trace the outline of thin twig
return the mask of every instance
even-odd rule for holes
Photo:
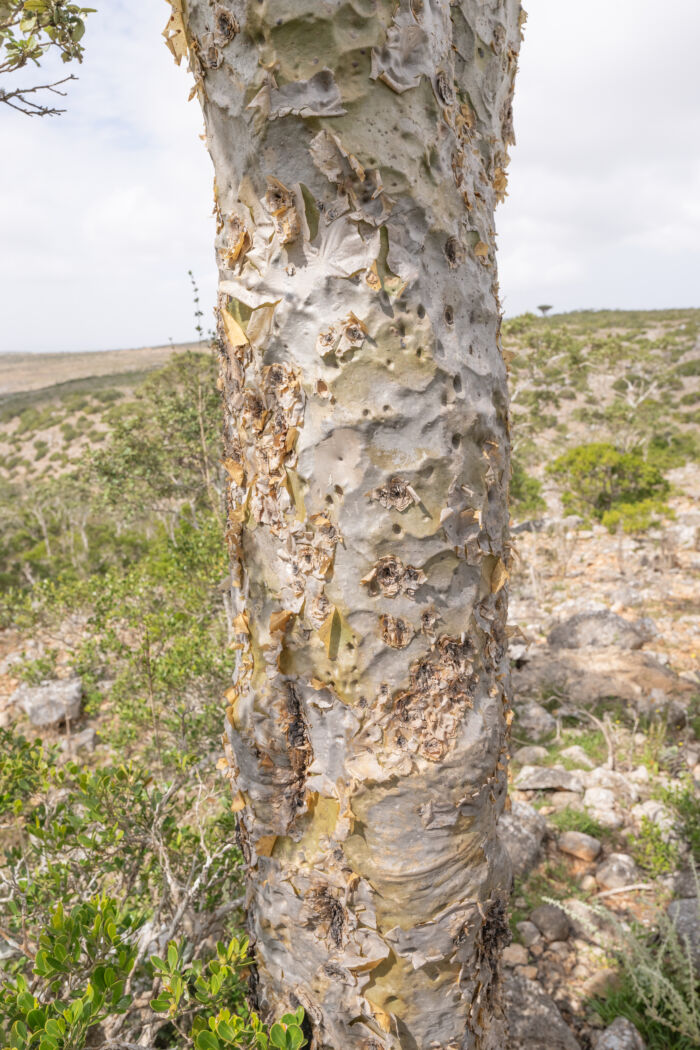
[[[654,884],[637,883],[599,892],[594,896],[597,898],[604,898],[633,891],[650,891],[655,889]]]

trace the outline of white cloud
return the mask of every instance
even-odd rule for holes
[[[509,173],[510,196],[497,215],[500,250],[500,284],[507,314],[533,308],[544,299],[562,310],[583,307],[654,308],[697,304],[700,255],[700,93],[696,53],[700,29],[700,6],[693,0],[671,0],[662,6],[655,0],[589,0],[583,7],[558,0],[530,0],[515,98],[516,145]]]
[[[202,283],[203,303],[214,303],[214,279],[211,163],[200,139],[202,117],[195,101],[188,104],[189,78],[175,66],[160,34],[168,9],[160,0],[110,0],[91,18],[79,83],[71,85],[65,116],[39,122],[8,111],[0,112],[4,159],[0,168],[0,282],[1,350],[93,349],[183,340],[193,337],[192,305],[187,270],[192,267]],[[517,143],[510,170],[510,197],[498,212],[501,292],[509,315],[550,300],[557,309],[612,306],[645,307],[697,305],[700,264],[700,81],[695,54],[700,33],[700,5],[694,0],[590,0],[583,6],[562,0],[527,0],[528,20],[515,101]]]

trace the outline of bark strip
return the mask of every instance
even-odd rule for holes
[[[506,743],[509,712],[505,622],[508,563],[508,414],[495,261],[494,206],[505,192],[505,171],[512,135],[511,98],[522,20],[518,0],[176,0],[167,33],[176,57],[188,48],[215,170],[220,336],[229,492],[228,537],[234,569],[238,663],[228,707],[228,750],[248,874],[248,913],[257,964],[257,995],[263,1012],[304,1005],[316,1050],[392,1048],[483,1050],[504,1045],[498,1006],[498,956],[508,937],[505,906],[511,872],[495,828],[506,798]]]

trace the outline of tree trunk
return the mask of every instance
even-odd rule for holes
[[[264,1016],[303,1004],[312,1047],[336,1050],[383,1048],[495,1048],[504,1045],[498,1001],[498,958],[508,935],[506,904],[511,871],[495,827],[505,801],[509,698],[506,632],[508,425],[506,369],[500,346],[493,208],[505,191],[506,148],[512,140],[511,98],[522,17],[516,0],[176,0],[166,35],[176,57],[189,52],[215,169],[220,336],[229,494],[228,537],[234,567],[238,664],[228,708],[229,754],[247,873],[249,925],[256,963],[253,991]]]

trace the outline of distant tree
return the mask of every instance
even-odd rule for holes
[[[536,307],[542,314],[544,316],[553,308],[551,304],[543,304]]]
[[[82,62],[84,50],[81,41],[85,31],[85,17],[94,10],[63,0],[0,0],[0,76],[17,72],[31,64],[38,67],[42,58],[51,50],[58,51],[64,64],[73,61]],[[26,115],[33,116],[56,115],[64,111],[33,97],[46,92],[63,97],[66,92],[59,90],[60,86],[78,78],[72,74],[52,82],[11,89],[0,86],[0,101]]]

